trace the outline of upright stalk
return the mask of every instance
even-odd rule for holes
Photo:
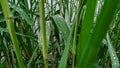
[[[72,19],[73,11],[73,0],[70,0],[70,21]]]
[[[7,25],[10,35],[13,45],[13,47],[15,51],[15,53],[17,57],[18,63],[20,68],[24,68],[24,66],[21,54],[20,49],[18,43],[17,37],[15,33],[14,22],[12,14],[11,15],[10,10],[8,5],[8,1],[6,0],[0,0],[0,2],[3,12]]]
[[[53,4],[53,0],[51,0],[51,12],[53,16],[53,9],[54,11]]]
[[[60,15],[62,15],[62,7],[63,3],[62,5],[62,0],[60,0]]]
[[[42,48],[43,52],[42,50],[43,54],[44,64],[44,68],[47,68],[48,67],[47,62],[47,51],[48,53],[47,48],[47,44],[46,33],[45,20],[45,15],[44,4],[44,0],[39,0],[39,4],[40,18],[40,27],[41,31],[40,29],[41,35],[40,33],[42,40],[41,39],[42,43]]]
[[[74,67],[75,61],[74,63],[75,59],[76,49],[76,45],[77,35],[78,27],[80,14],[81,10],[80,12],[82,6],[81,6],[84,0],[80,0],[79,3],[78,9],[76,17],[75,24],[74,35],[73,42],[72,55],[72,68],[74,68]]]

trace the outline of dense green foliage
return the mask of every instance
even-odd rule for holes
[[[0,0],[0,60],[0,68],[54,68],[119,68],[120,66],[120,22],[120,0],[67,0]]]

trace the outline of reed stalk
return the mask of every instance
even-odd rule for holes
[[[47,45],[46,32],[46,28],[45,24],[46,26],[45,21],[45,15],[44,4],[44,0],[40,0],[39,3],[39,7],[40,15],[39,13],[40,17],[40,28],[41,30],[40,31],[41,35],[40,33],[41,37],[42,41],[41,39],[42,43],[42,48],[43,56],[44,64],[44,68],[47,68],[48,67],[47,62],[47,53],[48,53],[47,49]]]
[[[18,63],[20,68],[24,68],[24,66],[21,54],[19,46],[17,37],[15,32],[14,23],[13,17],[11,13],[10,12],[9,6],[8,5],[8,1],[6,0],[0,0],[1,5],[5,19],[7,24],[7,29],[8,27],[9,32],[13,45],[13,47],[15,51],[15,53],[17,57]]]

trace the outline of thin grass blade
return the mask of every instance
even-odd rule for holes
[[[112,45],[111,40],[109,36],[109,34],[107,34],[106,39],[107,37],[108,48],[108,52],[109,52],[112,63],[112,68],[119,68],[119,61],[114,49]]]

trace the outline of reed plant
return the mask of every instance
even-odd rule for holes
[[[16,54],[19,65],[20,68],[24,68],[24,66],[21,54],[18,42],[17,37],[15,33],[14,23],[12,13],[11,15],[10,10],[8,5],[8,1],[6,0],[2,0],[0,1],[3,12],[5,20],[6,20],[8,31],[9,29],[9,34],[10,34],[13,45],[14,51],[15,49],[15,54]],[[5,8],[6,8],[6,9],[5,10]]]
[[[116,1],[110,0],[63,0],[0,0],[0,54],[0,68],[119,68],[120,66],[120,33],[120,0],[114,0]]]

